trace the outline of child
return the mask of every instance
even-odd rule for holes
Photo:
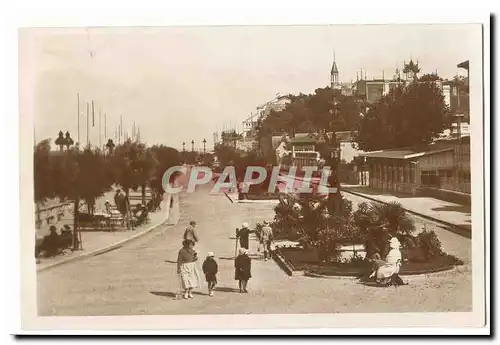
[[[216,274],[218,273],[218,267],[217,263],[214,258],[214,254],[213,252],[209,252],[205,261],[204,262],[202,267],[205,274],[208,285],[209,296],[213,297],[213,290],[217,282]]]
[[[239,248],[239,254],[235,260],[235,280],[239,280],[239,288],[241,293],[248,293],[247,289],[246,289],[248,281],[251,277],[251,260],[247,253],[247,249],[243,248]]]

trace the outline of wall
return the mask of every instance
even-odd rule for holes
[[[443,152],[434,154],[432,154],[421,157],[418,161],[420,168],[420,170],[424,171],[435,170],[449,170],[454,168],[454,157],[453,150]]]

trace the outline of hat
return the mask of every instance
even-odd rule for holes
[[[247,253],[247,249],[243,248],[239,248],[239,255],[242,255]]]
[[[208,252],[207,257],[214,257],[215,256],[213,252]]]
[[[67,224],[65,224],[64,227],[64,229],[69,230],[71,229],[69,225]]]
[[[250,225],[246,222],[245,221],[242,225],[242,228],[248,228],[249,226]]]
[[[400,243],[398,239],[395,237],[391,238],[391,239],[389,243],[391,248],[398,248],[400,247]]]
[[[262,222],[265,224],[263,225],[268,225],[270,223],[267,221]]]
[[[56,226],[52,225],[53,226],[50,226],[49,230],[52,231],[57,231],[57,230]]]
[[[196,221],[190,221],[190,223],[189,224],[193,226],[194,225],[196,225]]]

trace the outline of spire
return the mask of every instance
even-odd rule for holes
[[[335,50],[333,53],[333,62],[331,72],[332,76],[333,74],[337,74],[339,73],[338,70],[335,57],[336,57]]]

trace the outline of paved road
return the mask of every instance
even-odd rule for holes
[[[201,190],[194,194],[183,195],[181,201],[181,221],[178,225],[160,228],[144,237],[121,248],[77,263],[68,264],[38,274],[38,307],[40,315],[59,315],[72,316],[95,315],[166,315],[171,314],[298,313],[377,312],[412,312],[471,311],[472,296],[471,272],[468,268],[463,272],[446,272],[430,278],[418,277],[410,279],[410,285],[398,288],[379,288],[362,285],[351,279],[322,279],[303,277],[289,277],[272,261],[265,262],[259,259],[253,260],[253,277],[249,284],[250,294],[236,293],[237,283],[233,277],[234,231],[245,220],[252,225],[259,221],[272,218],[274,212],[268,204],[231,204],[224,195],[209,195]],[[184,228],[190,219],[198,220],[202,251],[215,251],[220,269],[218,291],[214,297],[208,297],[204,286],[192,300],[174,300],[177,284],[175,261]],[[464,244],[460,242],[453,246],[470,246],[470,242]],[[255,244],[250,250],[255,252]]]

